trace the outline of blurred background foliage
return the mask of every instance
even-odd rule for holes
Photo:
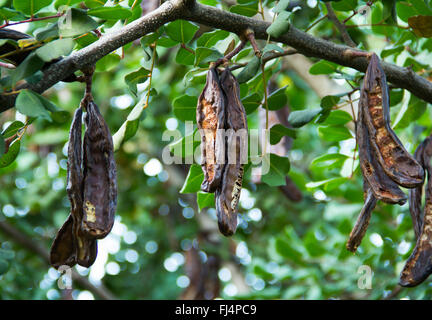
[[[310,110],[325,106],[325,96],[336,96],[340,99],[330,107],[327,120],[321,119],[322,112],[296,131],[296,139],[284,138],[289,147],[283,150],[292,164],[288,175],[303,195],[301,201],[291,201],[280,188],[255,181],[248,170],[240,201],[238,231],[232,238],[225,238],[218,233],[214,206],[199,210],[195,193],[180,193],[190,165],[165,165],[161,155],[171,141],[163,141],[163,131],[177,129],[184,135],[185,124],[173,108],[174,100],[186,94],[197,98],[204,85],[207,64],[194,61],[199,39],[212,29],[190,25],[186,27],[198,31],[186,45],[193,53],[191,59],[178,52],[184,49],[166,27],[161,33],[152,79],[152,92],[148,106],[140,115],[137,133],[121,145],[115,155],[118,172],[118,208],[114,227],[110,235],[99,242],[98,258],[91,268],[75,267],[76,271],[97,287],[103,284],[105,290],[118,299],[236,298],[269,299],[431,299],[432,291],[429,281],[410,289],[397,287],[399,273],[415,244],[408,206],[393,206],[379,203],[374,211],[368,231],[356,255],[345,250],[346,241],[363,203],[362,180],[355,149],[351,106],[345,94],[360,86],[362,74],[352,69],[297,55],[271,60],[266,66],[269,91],[287,86],[282,92],[286,99],[277,107],[293,111]],[[0,223],[18,230],[25,242],[36,244],[47,252],[57,232],[69,213],[70,206],[65,192],[68,132],[73,113],[82,98],[84,86],[79,83],[58,83],[43,95],[69,114],[62,123],[38,117],[28,128],[21,140],[21,149],[16,161],[0,170]],[[411,66],[416,73],[431,78],[432,39],[416,35],[407,23],[410,16],[432,13],[431,1],[370,1],[343,0],[330,2],[340,20],[348,19],[355,10],[365,9],[347,21],[348,31],[354,42],[364,49],[375,52],[386,61],[402,66]],[[41,256],[1,230],[0,235],[0,299],[99,299],[97,292],[74,281],[72,290],[60,290],[57,283],[60,274],[48,265]],[[149,71],[149,44],[146,39],[130,44],[98,62],[93,84],[93,95],[113,134],[121,127],[131,110],[147,93],[148,81],[138,84],[136,96],[125,81],[125,76],[143,67]],[[426,104],[400,89],[393,88],[391,115],[397,134],[410,152],[431,132],[431,111]],[[343,40],[331,20],[321,18],[328,13],[324,1],[290,1],[291,24],[316,36],[339,43]],[[133,12],[127,23],[158,6],[151,1],[57,1],[48,2],[39,12],[40,16],[52,14],[62,4],[81,8],[119,5]],[[240,1],[200,0],[200,2],[253,17],[263,5],[265,19],[271,21],[276,1]],[[242,88],[242,98],[255,94],[261,102],[264,93],[261,71]],[[239,41],[237,36],[224,32],[209,47],[223,54],[232,40]],[[363,274],[357,271],[365,264],[373,270],[372,289],[360,289],[357,282]],[[1,114],[0,125],[3,130],[14,120],[26,120],[15,108]],[[125,25],[125,20],[97,20],[102,34]],[[45,20],[14,26],[31,35],[51,21]],[[249,128],[259,128],[264,114],[260,107],[248,115]],[[248,44],[236,63],[248,62],[254,54]],[[12,10],[19,1],[0,0],[1,10]],[[88,44],[75,39],[76,49]],[[357,90],[351,97],[356,111]],[[266,41],[257,41],[262,49]]]

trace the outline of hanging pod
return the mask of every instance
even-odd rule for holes
[[[422,216],[417,209],[421,207],[421,193],[418,197],[418,189],[412,197],[413,202],[415,201],[414,211],[410,208],[411,213],[413,217],[414,227],[416,231],[416,226],[421,230],[418,235],[415,247],[412,253],[408,259],[401,273],[399,283],[401,286],[408,287],[416,286],[423,282],[432,272],[432,168],[430,163],[432,155],[432,137],[429,137],[419,146],[417,155],[421,160],[427,173],[427,181],[425,199],[425,205]]]
[[[369,132],[371,144],[375,151],[378,160],[386,174],[399,185],[408,188],[413,188],[423,183],[424,177],[424,171],[421,165],[409,154],[392,129],[390,125],[389,99],[385,73],[380,65],[380,61],[377,55],[373,53],[370,60],[368,68],[366,72],[360,98],[362,102],[359,106],[363,108],[365,122]]]
[[[214,67],[210,67],[207,74],[206,84],[198,99],[196,115],[197,123],[201,136],[201,164],[204,175],[204,179],[201,186],[201,190],[207,192],[213,192],[219,187],[222,176],[222,172],[224,163],[225,149],[223,131],[225,127],[225,111],[226,97],[221,87],[217,69]]]
[[[216,191],[215,198],[219,230],[226,236],[231,236],[235,232],[237,225],[237,208],[242,186],[244,165],[247,161],[248,151],[247,145],[248,141],[247,118],[243,104],[241,103],[239,85],[237,80],[227,67],[221,74],[221,85],[227,99],[226,110],[226,122],[225,133],[226,141],[225,164],[223,169],[222,182],[220,186]]]
[[[84,136],[84,148],[83,165],[84,171],[83,188],[83,216],[81,230],[84,235],[89,238],[100,239],[105,237],[111,230],[114,223],[114,218],[117,202],[117,192],[116,167],[114,157],[114,151],[112,139],[109,129],[96,104],[91,99],[86,106],[87,113],[85,118],[86,130]]]

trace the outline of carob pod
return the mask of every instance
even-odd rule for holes
[[[363,105],[364,100],[360,100],[358,114],[358,118],[356,124],[356,137],[359,150],[359,155],[360,165],[364,179],[364,180],[373,191],[375,198],[384,202],[392,204],[404,204],[407,200],[406,196],[396,183],[392,180],[383,172],[380,164],[377,159],[375,150],[371,146],[371,138],[369,135],[368,129],[365,124],[364,113],[365,109]]]
[[[401,286],[408,287],[413,287],[418,285],[424,281],[432,272],[432,175],[432,170],[430,162],[432,154],[432,139],[428,138],[426,143],[422,147],[422,155],[421,156],[424,167],[427,173],[427,182],[425,200],[425,204],[421,226],[421,231],[417,239],[415,248],[407,261],[401,273],[399,283]]]
[[[97,245],[95,240],[85,239],[80,232],[80,226],[82,218],[83,184],[82,161],[82,143],[81,138],[82,116],[82,109],[78,108],[75,112],[70,131],[68,149],[67,178],[67,192],[69,200],[71,204],[71,213],[54,240],[50,253],[50,262],[56,269],[62,265],[67,265],[71,267],[77,263],[86,267],[92,265],[96,258],[97,252]]]
[[[369,225],[369,222],[373,211],[376,205],[377,201],[376,197],[375,197],[373,192],[366,181],[364,181],[365,195],[365,199],[364,204],[360,213],[358,217],[355,225],[350,234],[349,239],[346,245],[347,250],[355,253],[362,240],[364,236]]]
[[[388,90],[385,73],[381,67],[379,59],[377,55],[373,53],[367,70],[365,76],[360,98],[362,102],[359,106],[364,108],[364,117],[369,132],[371,145],[375,150],[377,158],[385,172],[389,177],[401,186],[409,188],[415,187],[423,183],[424,177],[424,171],[422,167],[408,152],[398,138],[390,126],[389,101]]]
[[[96,104],[89,98],[86,102],[86,114],[85,118],[86,130],[84,136],[84,148],[83,166],[84,170],[83,189],[84,194],[83,199],[83,216],[81,226],[81,230],[82,234],[91,239],[100,239],[106,237],[111,230],[114,223],[114,218],[117,202],[116,166],[114,158],[114,153],[112,137],[108,127]]]
[[[418,238],[421,232],[422,222],[422,210],[421,206],[423,190],[423,185],[421,185],[409,190],[409,207],[416,239]],[[432,137],[429,136],[418,146],[414,154],[415,159],[425,168],[425,164],[423,161],[423,157],[426,147],[431,144]]]
[[[204,179],[201,186],[201,190],[208,192],[213,192],[219,187],[222,176],[223,165],[224,161],[224,145],[223,130],[225,126],[225,110],[226,98],[221,88],[217,69],[214,67],[210,67],[207,74],[206,84],[198,99],[196,115],[197,123],[201,136],[201,164],[204,175]]]
[[[74,232],[73,220],[72,215],[69,215],[66,221],[57,233],[53,243],[50,250],[50,264],[56,269],[63,265],[68,265],[66,266],[73,267],[77,263],[76,244],[76,240]]]
[[[237,227],[237,207],[242,185],[244,164],[247,157],[247,140],[248,138],[246,113],[240,99],[239,83],[227,67],[221,75],[221,86],[227,98],[226,111],[226,140],[225,165],[223,171],[222,182],[220,186],[216,191],[215,198],[219,229],[224,236],[229,236],[233,235]]]

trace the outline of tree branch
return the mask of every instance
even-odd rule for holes
[[[88,46],[53,64],[45,70],[43,78],[36,85],[24,85],[17,89],[28,87],[36,92],[41,93],[74,72],[94,63],[106,55],[128,43],[156,30],[167,22],[182,19],[209,26],[214,28],[226,30],[240,35],[248,28],[253,29],[256,39],[267,39],[266,29],[270,26],[270,22],[260,21],[197,3],[193,0],[171,0],[163,3],[160,7],[137,20],[112,33],[106,35],[97,41]],[[367,58],[353,55],[355,49],[348,46],[336,44],[310,35],[291,26],[288,32],[278,38],[271,38],[271,40],[289,45],[305,56],[314,57],[327,60],[343,66],[349,67],[365,73],[368,63]],[[399,87],[407,90],[427,102],[432,103],[432,83],[408,69],[384,62],[382,64],[387,77],[388,81]],[[13,107],[17,95],[0,95],[0,112]]]
[[[332,20],[334,24],[341,34],[342,37],[345,43],[349,46],[354,48],[357,47],[357,46],[351,38],[346,29],[345,25],[339,21],[332,7],[331,8],[331,4],[326,2],[325,4],[328,12],[328,16],[330,20]]]
[[[43,261],[48,265],[50,265],[49,258],[49,254],[47,250],[42,247],[38,245],[38,243],[31,239],[11,225],[5,221],[0,221],[0,231],[9,237],[15,242],[42,258]],[[72,270],[72,279],[78,283],[84,288],[95,294],[101,298],[107,300],[114,300],[115,298],[113,294],[105,287],[102,285],[96,286],[90,283],[88,279],[78,274],[76,270]]]

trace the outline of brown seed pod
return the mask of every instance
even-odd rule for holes
[[[421,156],[427,175],[426,198],[422,221],[420,225],[421,231],[418,235],[415,248],[407,261],[401,273],[399,283],[401,286],[408,287],[413,287],[418,285],[424,281],[432,272],[432,175],[432,168],[430,162],[432,154],[432,139],[429,137],[425,143],[420,149],[422,154]],[[418,216],[414,218],[417,220]]]
[[[355,253],[362,240],[364,236],[369,225],[370,218],[373,211],[376,205],[377,201],[372,190],[368,185],[366,181],[364,181],[365,189],[366,189],[365,194],[365,202],[363,207],[358,217],[355,225],[350,234],[349,239],[346,245],[347,250]]]
[[[82,109],[78,108],[75,112],[71,127],[69,138],[68,153],[67,176],[67,192],[69,200],[71,204],[71,213],[66,221],[58,233],[51,248],[50,257],[50,262],[56,269],[62,265],[67,265],[71,267],[77,263],[82,266],[88,267],[94,263],[97,253],[97,245],[96,240],[88,239],[84,238],[80,231],[80,228],[83,214],[82,210],[83,192],[82,155],[81,126],[82,128]]]
[[[359,152],[360,165],[364,179],[364,182],[372,189],[375,198],[384,202],[392,204],[398,204],[403,205],[406,201],[406,196],[396,183],[386,175],[377,159],[375,150],[371,146],[371,137],[369,136],[368,129],[365,124],[364,113],[365,109],[363,105],[364,101],[360,101],[359,106],[357,123],[356,124],[356,136]]]
[[[385,73],[381,67],[379,59],[376,54],[372,54],[368,68],[366,72],[360,99],[362,103],[360,104],[364,109],[364,117],[369,132],[371,145],[375,150],[377,158],[385,172],[390,178],[403,187],[412,188],[422,184],[424,179],[424,171],[422,167],[408,152],[398,138],[390,126],[389,103],[388,90]]]
[[[83,159],[84,177],[83,188],[84,192],[83,201],[83,217],[81,227],[82,234],[91,239],[97,239],[104,238],[111,230],[114,223],[114,217],[117,201],[117,193],[116,170],[112,138],[109,129],[96,104],[92,101],[87,101],[86,108],[87,113],[85,119],[86,129],[84,137],[84,155]]]
[[[216,191],[215,198],[219,229],[224,236],[229,236],[235,233],[237,225],[237,208],[241,190],[243,177],[243,166],[247,157],[247,144],[248,138],[246,113],[240,99],[239,83],[227,67],[221,75],[221,85],[227,98],[226,113],[226,153],[221,186]]]
[[[422,210],[421,206],[423,189],[423,185],[421,185],[409,190],[409,205],[410,213],[412,218],[414,231],[417,240],[421,232],[422,220]],[[432,146],[432,136],[427,137],[422,143],[420,143],[416,150],[414,155],[416,160],[425,168],[425,164],[423,161],[425,149]]]
[[[214,192],[219,185],[222,175],[224,151],[224,142],[222,129],[225,127],[225,96],[221,88],[218,73],[216,68],[210,67],[207,74],[206,84],[198,100],[196,116],[198,128],[201,134],[201,164],[204,174],[204,179],[200,188],[206,192]]]
[[[74,221],[73,220],[72,215],[69,215],[66,221],[63,225],[58,232],[54,241],[51,247],[50,254],[50,264],[56,269],[63,265],[66,265],[72,267],[77,263],[76,248],[76,240],[73,228]]]

